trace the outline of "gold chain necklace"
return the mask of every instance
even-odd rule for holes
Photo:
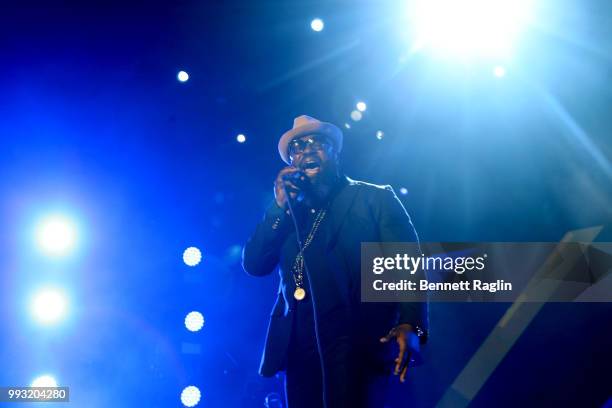
[[[318,229],[326,214],[326,209],[320,209],[316,216],[311,229],[304,243],[300,249],[293,263],[292,272],[296,288],[294,292],[294,298],[299,301],[303,300],[306,296],[306,292],[303,286],[304,256],[305,249],[311,244]]]

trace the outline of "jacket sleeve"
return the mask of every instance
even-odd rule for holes
[[[243,268],[248,274],[256,276],[262,276],[270,274],[276,267],[278,263],[280,250],[286,236],[291,227],[291,221],[283,209],[281,209],[274,200],[267,210],[262,221],[258,224],[254,233],[248,240],[243,249],[242,260],[242,264]]]
[[[377,216],[379,224],[379,234],[381,242],[419,242],[419,238],[408,213],[394,192],[391,186],[385,186],[385,188],[380,190],[380,195],[377,208]],[[421,302],[398,302],[398,324],[408,323],[414,328],[422,330],[424,336],[420,336],[423,343],[426,339],[428,334],[428,305],[426,300]]]

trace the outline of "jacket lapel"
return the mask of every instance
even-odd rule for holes
[[[329,211],[329,227],[324,248],[328,248],[334,245],[337,239],[340,230],[346,219],[346,215],[352,206],[356,197],[358,190],[354,181],[347,177],[346,176],[342,183],[340,190],[332,201]]]

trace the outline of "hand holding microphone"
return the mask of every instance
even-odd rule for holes
[[[275,188],[274,189],[275,199],[278,206],[284,209],[287,205],[287,193],[292,201],[300,198],[307,188],[309,181],[308,177],[299,169],[293,166],[287,166],[281,170],[278,174],[274,184]]]

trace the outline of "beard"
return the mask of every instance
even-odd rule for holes
[[[335,162],[329,161],[321,164],[317,171],[304,171],[307,177],[308,185],[305,191],[306,195],[313,195],[316,197],[321,198],[328,193],[330,189],[335,183],[338,177],[338,168]]]

